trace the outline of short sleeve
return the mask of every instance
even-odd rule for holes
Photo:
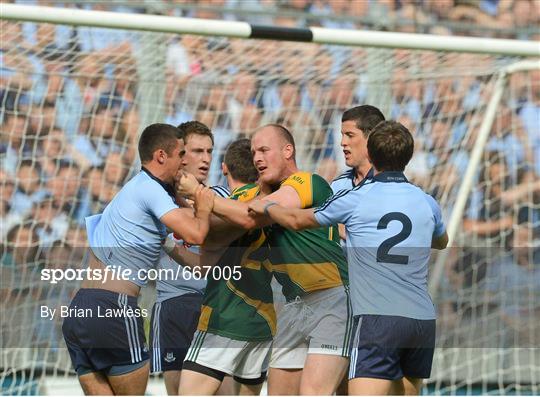
[[[338,223],[346,224],[353,212],[355,206],[351,204],[351,199],[353,195],[352,190],[341,190],[329,198],[319,207],[315,209],[314,214],[316,221],[322,226],[327,226],[334,225]]]
[[[143,201],[147,210],[154,216],[159,219],[168,212],[174,209],[178,208],[173,199],[160,185],[152,181],[152,183],[147,185],[145,189],[141,193],[143,196]]]
[[[310,208],[313,204],[312,178],[312,174],[305,172],[297,172],[288,177],[280,186],[289,186],[293,188],[297,193],[300,198],[301,202],[301,208]]]
[[[434,219],[435,226],[433,235],[434,234],[435,237],[439,237],[443,235],[445,231],[445,227],[444,223],[442,219],[442,213],[439,205],[433,197],[429,194],[425,194],[426,199],[432,211]]]

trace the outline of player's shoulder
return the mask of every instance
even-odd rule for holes
[[[310,183],[313,175],[312,173],[303,171],[298,171],[290,175],[282,181],[281,185],[296,184],[305,185],[303,184]]]
[[[220,185],[214,185],[209,188],[215,192],[215,193],[221,197],[227,198],[228,197],[232,194],[231,193],[227,187]]]
[[[348,182],[354,178],[354,168],[353,170],[352,168],[348,170],[339,175],[333,179],[331,184],[338,183]]]
[[[163,187],[163,183],[144,171],[141,171],[134,176],[122,187],[117,195],[117,197],[132,199],[138,197],[144,197],[151,196],[157,193],[162,193],[167,194]]]
[[[250,201],[259,194],[260,190],[259,186],[255,183],[250,183],[234,189],[230,196],[231,199],[242,201]]]

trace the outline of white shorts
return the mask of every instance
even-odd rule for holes
[[[303,368],[307,354],[325,354],[349,357],[349,346],[352,330],[352,310],[349,297],[348,287],[337,287],[329,289],[312,292],[301,298],[297,297],[295,301],[285,304],[277,319],[277,330],[273,346],[270,367],[277,368]]]
[[[259,341],[255,342],[235,340],[211,333],[197,330],[184,361],[190,361],[215,370],[223,372],[231,376],[246,379],[256,379],[261,377],[263,373],[268,370],[272,341]]]

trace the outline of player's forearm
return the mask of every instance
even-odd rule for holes
[[[175,243],[174,242],[175,246],[168,254],[174,261],[183,266],[193,267],[197,267],[201,265],[200,255],[195,254],[187,249],[182,245],[180,245]]]
[[[210,229],[204,243],[204,247],[209,250],[217,250],[227,246],[246,232],[245,230],[237,225],[230,223],[214,214],[210,218]]]
[[[314,228],[320,226],[315,220],[313,213],[313,209],[305,209],[287,208],[277,205],[269,205],[266,211],[273,221],[288,229],[296,230],[301,230],[309,228]]]
[[[204,211],[205,212],[199,211],[195,214],[195,217],[185,221],[187,224],[183,231],[180,235],[186,243],[193,245],[199,245],[203,244],[208,233],[210,224],[210,212]]]
[[[238,201],[215,196],[213,212],[228,222],[239,226],[242,228],[247,230],[258,227],[256,220],[248,215],[248,204]]]

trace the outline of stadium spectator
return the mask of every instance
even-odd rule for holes
[[[478,184],[479,188],[474,190],[471,197],[471,203],[468,210],[467,217],[464,221],[463,226],[464,231],[481,240],[487,239],[490,243],[479,243],[483,246],[504,243],[508,237],[513,225],[513,216],[512,209],[505,205],[502,199],[502,193],[508,184],[508,168],[501,153],[493,152],[488,152],[485,159],[484,165],[480,173]]]
[[[40,251],[39,237],[37,233],[37,228],[35,223],[31,221],[26,221],[12,227],[9,231],[6,238],[7,246],[2,259],[2,266],[17,266],[20,271],[24,273],[29,270],[32,271],[36,265],[39,265]]]
[[[28,119],[21,113],[16,112],[14,113],[4,114],[4,122],[1,127],[0,138],[0,163],[3,169],[7,171],[10,175],[15,175],[19,163],[23,160],[32,158],[33,152],[30,144],[29,123]]]
[[[17,183],[12,202],[12,210],[23,216],[27,215],[31,210],[32,206],[42,200],[47,196],[47,192],[40,186],[41,174],[41,170],[38,163],[32,160],[23,160],[18,167],[16,177]]]

